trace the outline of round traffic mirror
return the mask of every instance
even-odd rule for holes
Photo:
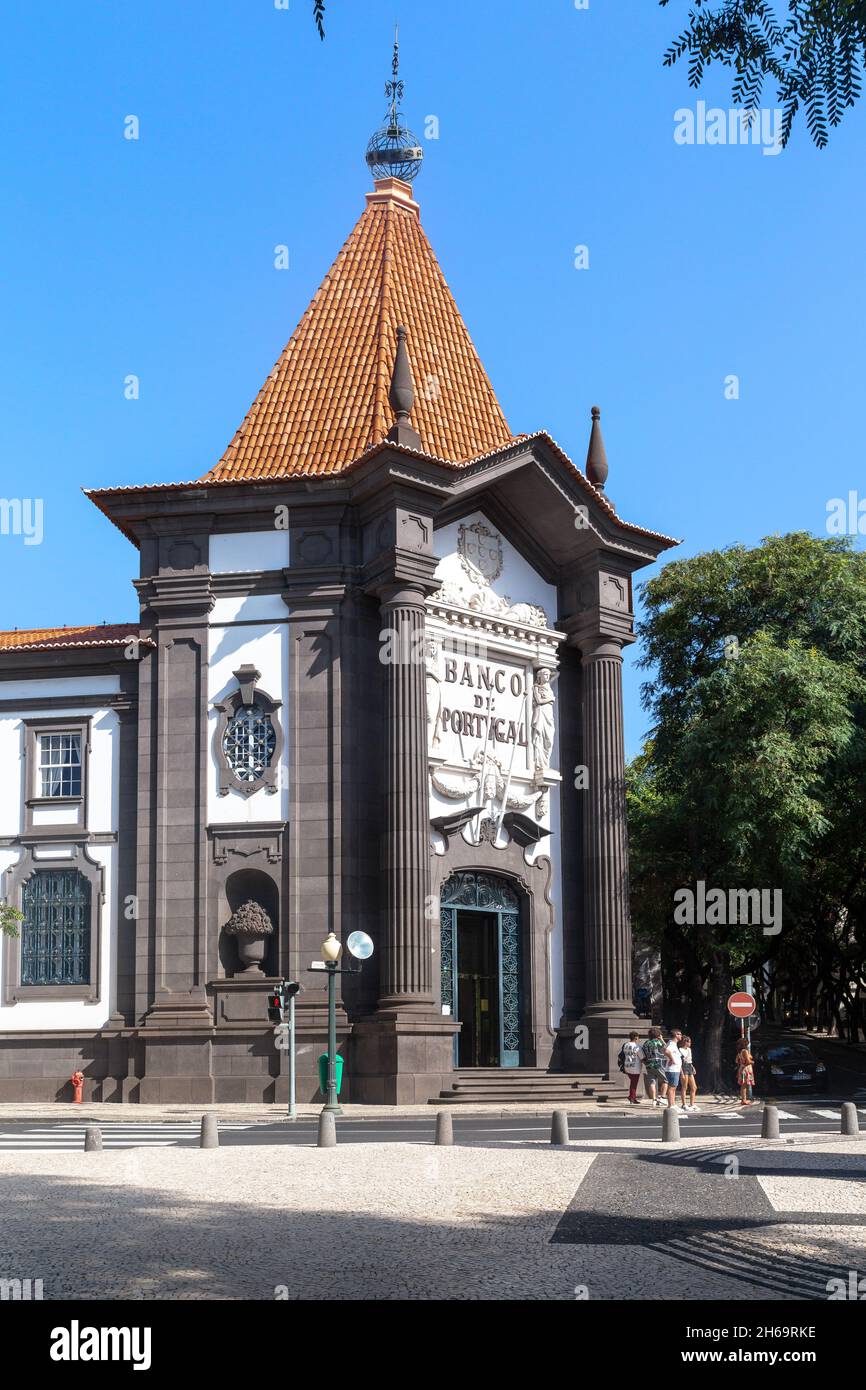
[[[346,943],[349,952],[355,959],[366,960],[373,954],[374,948],[373,942],[369,935],[361,931],[353,931],[349,936]]]

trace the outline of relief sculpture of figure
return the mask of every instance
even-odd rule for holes
[[[555,702],[551,671],[546,668],[541,668],[535,673],[533,687],[532,743],[535,777],[536,782],[540,782],[549,769],[553,746],[555,730],[554,708]]]
[[[426,700],[428,743],[428,748],[436,748],[440,742],[439,725],[442,701],[441,692],[441,680],[438,669],[438,659],[439,649],[436,640],[429,636],[426,640]]]

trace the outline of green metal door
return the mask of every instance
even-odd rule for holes
[[[497,936],[499,1011],[499,1066],[518,1067],[521,1061],[521,915],[518,894],[507,880],[496,875],[466,871],[453,874],[443,886],[440,897],[441,998],[443,1005],[450,1006],[452,1016],[459,1020],[458,998],[459,952],[458,912],[473,911],[497,915]],[[458,1066],[458,1040],[455,1036],[454,1061]]]

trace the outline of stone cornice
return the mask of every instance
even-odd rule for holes
[[[439,587],[440,582],[436,577],[438,562],[435,556],[396,548],[388,552],[383,552],[362,571],[363,592],[381,597],[392,589],[415,590],[426,597]]]
[[[548,628],[517,622],[507,618],[483,613],[443,602],[431,597],[427,604],[428,616],[472,637],[481,636],[487,639],[495,639],[497,647],[513,647],[515,653],[525,655],[527,646],[548,649],[555,652],[556,648],[568,639],[564,633]]]
[[[209,574],[187,572],[176,575],[155,575],[133,582],[139,594],[143,611],[150,611],[156,615],[161,626],[182,626],[204,622],[215,601]]]

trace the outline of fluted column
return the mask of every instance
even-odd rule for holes
[[[627,824],[626,820],[621,645],[613,639],[597,637],[580,640],[583,674],[583,759],[588,772],[583,834],[584,886],[585,1016],[632,1013],[632,944],[629,905]]]
[[[430,929],[425,913],[429,891],[429,840],[428,817],[426,687],[423,638],[426,612],[424,591],[407,585],[393,585],[382,593],[383,652],[387,658],[385,875],[387,879],[384,957],[380,976],[382,992],[379,1009],[414,1007],[433,1008]]]

